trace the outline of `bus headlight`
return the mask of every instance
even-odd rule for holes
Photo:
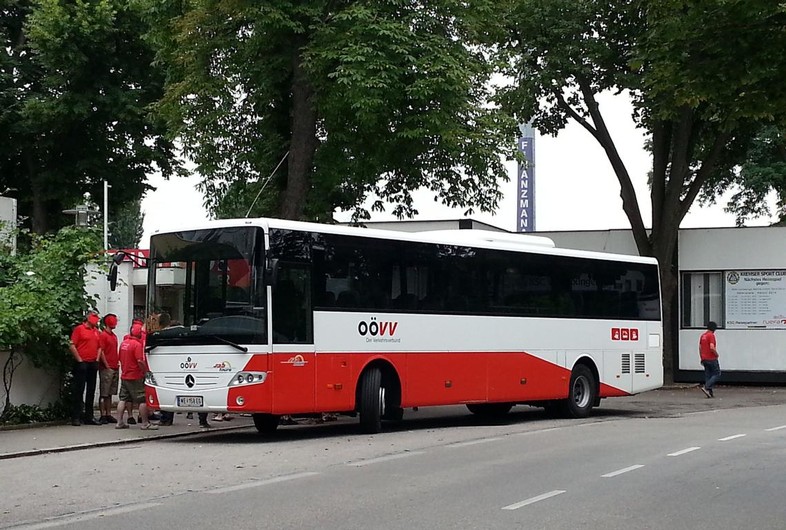
[[[239,372],[230,380],[228,386],[235,386],[253,384],[260,384],[265,382],[267,376],[267,372],[258,372],[245,371]]]

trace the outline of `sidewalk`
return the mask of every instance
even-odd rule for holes
[[[74,427],[69,424],[0,429],[0,460],[46,453],[61,452],[103,446],[135,443],[150,440],[189,436],[206,432],[199,428],[196,413],[191,421],[183,414],[175,414],[174,425],[153,431],[140,430],[138,425],[122,430],[115,429],[114,424]],[[602,415],[606,410],[636,414],[645,417],[665,417],[713,410],[786,404],[786,386],[771,387],[717,386],[715,399],[706,399],[695,385],[677,384],[634,396],[604,400],[598,412]],[[235,415],[231,421],[217,422],[209,420],[212,428],[207,432],[254,428],[252,417]]]
[[[184,413],[175,415],[173,426],[162,426],[157,430],[141,430],[138,425],[130,425],[128,429],[116,429],[114,424],[93,426],[87,425],[76,427],[66,424],[51,424],[0,429],[0,460],[46,453],[61,452],[94,447],[136,443],[143,441],[188,436],[207,432],[232,430],[255,427],[251,417],[233,415],[232,420],[219,422],[212,421],[212,414],[208,416],[211,429],[206,431],[199,427],[196,412],[193,419],[187,419]]]

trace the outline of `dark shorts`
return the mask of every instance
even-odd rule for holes
[[[130,402],[137,404],[145,403],[145,388],[144,379],[129,380],[125,379],[121,380],[119,398],[121,401]]]
[[[99,370],[100,391],[99,393],[100,397],[110,397],[118,394],[119,372],[118,370],[108,368]]]

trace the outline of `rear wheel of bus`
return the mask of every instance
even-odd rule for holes
[[[568,399],[564,403],[564,411],[567,416],[575,418],[583,418],[589,415],[597,397],[597,381],[591,369],[587,366],[583,364],[579,364],[574,367],[571,375]]]
[[[382,418],[385,414],[385,388],[382,384],[382,371],[377,367],[371,367],[366,370],[361,377],[359,398],[361,399],[358,408],[360,419],[360,427],[363,433],[374,434],[381,432],[382,428]]]
[[[266,435],[274,433],[277,429],[280,421],[280,416],[271,414],[256,413],[251,415],[255,426],[259,433]]]

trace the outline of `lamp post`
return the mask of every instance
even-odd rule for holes
[[[84,200],[83,204],[79,204],[73,209],[63,210],[63,213],[70,214],[75,216],[75,226],[80,227],[86,227],[90,226],[95,217],[99,212],[98,210],[94,209],[90,199],[90,193],[86,192],[83,196]]]

